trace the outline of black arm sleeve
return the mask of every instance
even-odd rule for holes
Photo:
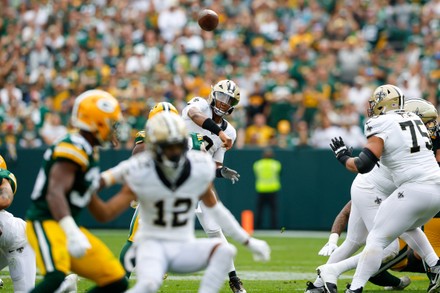
[[[216,178],[224,178],[221,173],[221,171],[222,167],[218,168],[216,170]]]
[[[354,159],[354,162],[358,172],[362,174],[370,172],[374,167],[375,165],[379,160],[368,148],[364,148],[359,155],[359,156]]]
[[[208,130],[213,133],[217,135],[219,134],[222,129],[217,125],[213,119],[209,118],[208,118],[203,122],[202,127],[202,128]]]

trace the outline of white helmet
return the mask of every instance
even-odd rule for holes
[[[235,106],[239,103],[240,99],[240,90],[238,86],[231,80],[221,80],[216,84],[212,87],[211,92],[209,96],[208,102],[209,102],[215,114],[219,116],[223,116],[227,114],[231,114]],[[217,101],[221,102],[221,103],[229,105],[229,109],[225,110],[219,109],[217,105]]]
[[[437,110],[433,104],[423,99],[409,99],[405,101],[405,110],[410,112],[414,112],[416,114],[420,117],[427,128],[431,137],[431,138],[435,138],[438,126],[437,120],[438,116]]]
[[[152,151],[155,160],[163,164],[164,166],[176,168],[184,162],[184,156],[187,150],[188,146],[187,138],[188,134],[184,121],[179,115],[171,112],[160,112],[146,122],[145,139],[148,149]],[[183,151],[177,156],[168,157],[164,154],[164,150],[168,147],[174,145],[181,145]]]
[[[372,96],[370,97],[369,102],[368,116],[372,117],[371,116],[384,114],[389,111],[400,110],[404,110],[404,95],[400,89],[396,86],[390,84],[386,84],[380,86],[376,88]]]

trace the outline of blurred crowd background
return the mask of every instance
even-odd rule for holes
[[[427,1],[383,0],[205,0],[82,0],[0,0],[0,144],[6,146],[13,158],[15,148],[33,148],[50,144],[70,128],[69,119],[74,98],[84,90],[98,88],[109,91],[121,102],[126,120],[121,125],[121,148],[132,148],[134,133],[143,128],[150,107],[160,101],[169,101],[181,110],[193,96],[207,97],[213,84],[224,78],[233,79],[241,89],[241,101],[234,113],[227,118],[239,130],[235,148],[272,146],[287,149],[312,148],[328,148],[330,138],[341,135],[349,146],[358,147],[364,144],[363,125],[367,100],[376,86],[386,83],[398,85],[408,97],[426,99],[438,106],[440,98],[440,0]],[[214,32],[201,31],[197,24],[198,12],[208,7],[220,15],[220,24]]]

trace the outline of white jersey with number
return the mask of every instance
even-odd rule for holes
[[[143,239],[175,240],[184,241],[195,238],[194,229],[195,207],[201,195],[205,192],[215,176],[215,165],[211,157],[203,152],[190,150],[187,154],[187,160],[175,184],[170,183],[155,163],[150,152],[142,152],[121,163],[117,166],[106,171],[113,175],[116,182],[126,183],[136,196],[139,203],[141,223],[135,238],[136,242]]]
[[[226,150],[223,146],[222,148],[223,143],[219,137],[208,130],[204,129],[191,120],[191,119],[188,115],[189,108],[193,107],[197,107],[203,114],[212,119],[212,110],[206,99],[199,97],[195,97],[189,101],[187,106],[182,110],[182,117],[185,122],[187,128],[189,132],[193,132],[208,136],[213,141],[213,145],[208,151],[209,154],[211,154],[214,160],[219,163],[223,163],[224,157]],[[218,126],[232,139],[232,143],[234,143],[236,138],[236,130],[227,120],[223,119],[223,122]]]
[[[381,138],[384,142],[384,149],[381,158],[381,163],[389,169],[395,184],[399,186],[407,182],[419,182],[435,184],[440,184],[440,169],[432,153],[432,145],[426,128],[419,116],[410,112],[389,112],[385,114],[373,117],[365,124],[365,133],[367,137],[375,136]]]

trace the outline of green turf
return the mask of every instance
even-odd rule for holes
[[[316,267],[326,261],[325,257],[318,256],[317,253],[322,246],[326,242],[326,238],[319,238],[291,237],[286,234],[280,234],[276,237],[270,236],[260,237],[269,243],[272,249],[272,258],[270,262],[266,263],[258,263],[253,261],[250,252],[240,245],[236,245],[238,249],[237,257],[235,261],[239,276],[241,271],[244,276],[243,281],[246,288],[249,293],[258,292],[303,292],[305,288],[305,282],[313,278]],[[159,292],[196,292],[200,280],[181,280],[182,276],[170,274],[169,278],[165,280],[161,289]],[[105,242],[117,256],[119,251],[126,239],[127,231],[92,231]],[[405,274],[410,276],[413,282],[404,292],[426,292],[426,288],[428,283],[426,276],[419,274]],[[78,292],[86,292],[87,289],[93,286],[93,283],[80,278]],[[13,292],[12,288],[12,284],[9,276],[2,277],[4,284],[4,288],[1,292]],[[343,275],[339,283],[340,292],[350,280],[353,271]],[[384,292],[382,288],[369,284],[363,292]],[[231,292],[226,282],[221,292],[227,293]],[[275,280],[265,280],[274,275],[278,278]],[[202,273],[190,275],[199,279]],[[394,273],[398,276],[403,276],[403,273]],[[131,280],[130,285],[134,284],[135,280]],[[4,275],[9,273],[2,271]],[[280,280],[279,276],[284,280]]]

